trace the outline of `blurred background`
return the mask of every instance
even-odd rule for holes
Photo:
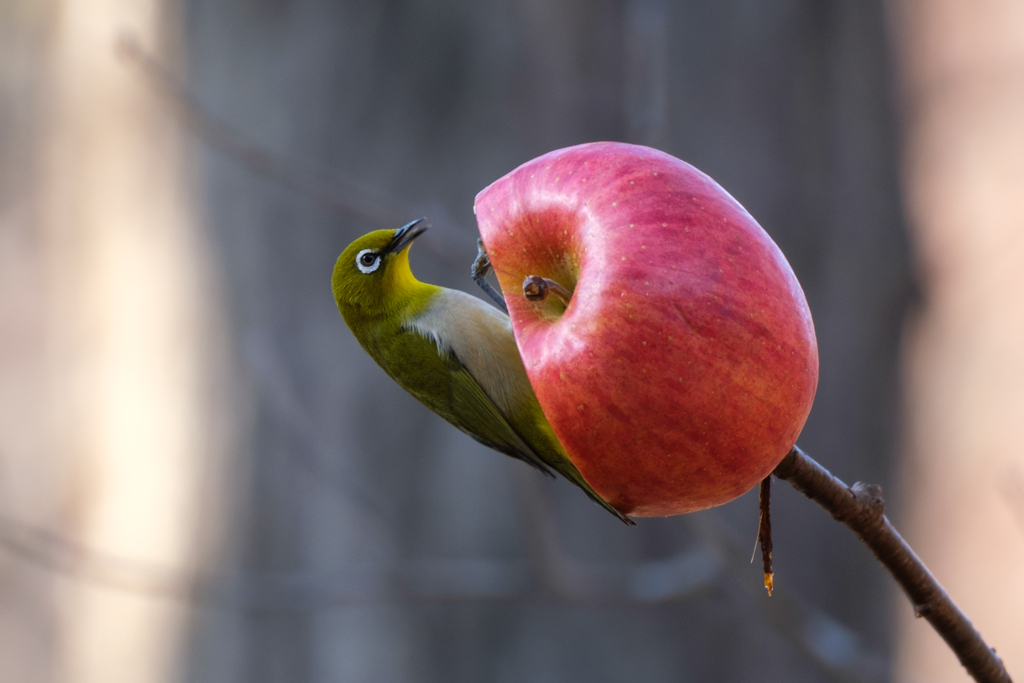
[[[708,172],[743,204],[783,249],[804,287],[815,319],[821,358],[819,395],[799,444],[843,480],[882,483],[892,519],[1017,677],[1024,677],[1024,4],[1014,0],[778,0],[498,0],[488,1],[0,0],[0,682],[240,682],[964,681],[965,672],[853,535],[783,483],[774,488],[776,594],[768,599],[751,559],[757,523],[756,493],[711,511],[624,527],[563,481],[550,481],[466,438],[403,393],[359,348],[339,317],[327,286],[335,257],[357,235],[425,215],[433,227],[412,252],[419,278],[477,293],[467,274],[475,252],[474,193],[521,163],[555,148],[593,140],[620,140],[656,146]]]

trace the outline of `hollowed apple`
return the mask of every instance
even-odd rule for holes
[[[505,296],[518,346],[541,406],[577,468],[598,493],[623,512],[636,516],[668,516],[722,504],[744,493],[770,473],[795,442],[811,408],[817,382],[818,358],[812,319],[800,285],[781,251],[744,208],[708,176],[668,154],[636,145],[602,142],[557,150],[526,163],[478,193],[475,209],[483,242]],[[555,295],[533,302],[524,297],[521,284],[530,274],[551,279],[572,294],[567,305]]]

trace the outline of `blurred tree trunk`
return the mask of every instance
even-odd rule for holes
[[[32,589],[2,611],[0,645],[0,678],[6,682],[157,683],[175,681],[188,609],[180,599],[147,595],[147,584],[194,562],[199,532],[213,519],[199,519],[200,479],[209,475],[226,433],[214,426],[232,421],[211,408],[211,387],[223,382],[210,371],[221,337],[216,319],[217,296],[202,235],[194,214],[181,129],[162,103],[114,53],[119,31],[130,31],[171,63],[180,59],[178,6],[172,0],[123,3],[112,0],[64,0],[5,7],[22,33],[16,60],[5,65],[33,85],[17,92],[21,106],[34,113],[30,120],[4,119],[22,137],[4,151],[4,255],[19,267],[6,279],[4,319],[21,342],[3,348],[4,376],[0,387],[4,408],[2,508],[5,548],[22,554],[4,557],[0,566],[0,592],[22,584]],[[123,586],[89,578],[122,572],[125,561],[154,569],[154,577],[131,572]],[[73,541],[73,546],[31,530],[44,529]],[[62,574],[50,574],[46,564],[55,556]],[[8,617],[25,625],[14,630],[5,626]]]
[[[1024,73],[1024,5],[1016,0],[895,0],[891,3],[892,33],[900,67],[904,128],[903,181],[923,299],[909,326],[904,352],[907,387],[907,463],[901,504],[907,538],[1015,676],[1024,677],[1024,459]],[[916,622],[901,604],[898,681],[962,681],[965,677],[951,653],[924,622]]]
[[[120,32],[129,30],[171,64],[180,59],[175,2],[155,0],[126,4],[108,0],[57,2],[49,63],[52,87],[41,192],[44,228],[50,252],[55,375],[52,390],[59,415],[63,451],[70,456],[64,515],[77,540],[96,552],[174,569],[191,566],[198,520],[197,479],[209,454],[211,407],[208,402],[207,345],[217,339],[212,327],[214,298],[201,236],[192,212],[180,129],[153,91],[117,58],[114,47]],[[181,629],[188,612],[182,604],[81,582],[61,587],[57,663],[58,681],[156,683],[175,680]]]

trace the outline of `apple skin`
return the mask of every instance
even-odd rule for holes
[[[738,497],[766,477],[793,446],[810,411],[817,385],[818,357],[813,323],[802,289],[781,251],[744,208],[713,180],[687,163],[649,147],[600,141],[557,150],[526,163],[481,191],[474,202],[480,233],[507,302],[515,337],[540,405],[576,467],[595,490],[619,510],[636,517],[676,515],[719,505]],[[521,288],[527,275],[551,278],[573,293],[567,308],[553,295],[541,303],[526,300]]]

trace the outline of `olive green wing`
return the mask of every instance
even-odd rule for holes
[[[465,366],[452,351],[440,347],[434,339],[411,327],[403,327],[367,338],[363,346],[388,375],[419,401],[459,429],[479,442],[502,453],[523,461],[545,474],[554,477],[552,471],[513,427]]]
[[[468,414],[468,409],[481,411],[478,416],[485,414],[492,418],[486,423],[494,428],[492,434],[503,443],[516,445],[512,450],[507,450],[496,441],[465,430],[478,441],[498,451],[527,462],[551,477],[549,465],[585,492],[593,501],[630,526],[636,526],[634,521],[609,503],[592,488],[561,448],[556,453],[546,452],[547,458],[542,459],[500,412],[496,406],[470,372],[453,353],[449,352],[447,357],[452,369],[455,399]],[[557,438],[545,420],[545,427],[550,436],[543,443],[558,444]],[[543,415],[538,404],[535,408],[539,414]]]
[[[525,462],[548,476],[555,477],[550,469],[516,431],[468,370],[453,353],[443,354],[451,376],[451,403],[454,415],[449,421],[479,442],[502,453]]]
[[[543,461],[586,493],[589,498],[628,525],[635,527],[636,523],[632,519],[609,503],[591,487],[568,456],[545,417],[535,397],[531,394],[529,403],[521,406],[511,417],[511,421],[522,433],[523,437],[533,443]]]

